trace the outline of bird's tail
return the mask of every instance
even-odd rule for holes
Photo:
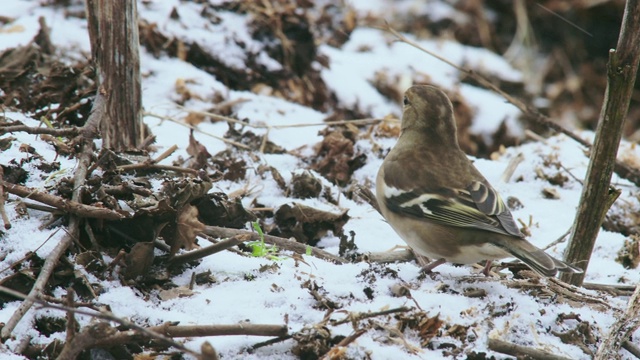
[[[582,273],[582,270],[574,266],[554,258],[524,239],[515,239],[511,237],[507,240],[502,241],[509,241],[508,246],[504,243],[503,248],[517,258],[526,264],[534,270],[544,276],[551,277],[555,276],[559,272]]]

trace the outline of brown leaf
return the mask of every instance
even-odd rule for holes
[[[421,346],[425,347],[430,343],[431,339],[438,335],[439,330],[445,322],[439,319],[439,313],[435,317],[427,317],[421,321],[418,327],[419,335],[421,339]]]
[[[154,260],[154,246],[153,242],[139,242],[134,245],[129,253],[124,257],[125,267],[123,271],[123,275],[125,279],[134,279],[139,276],[143,276],[149,272]]]
[[[239,197],[231,200],[223,193],[212,193],[194,201],[193,204],[198,208],[199,217],[203,223],[207,225],[234,228],[238,229],[243,228],[247,222],[256,220],[256,216],[244,208]]]
[[[195,126],[201,123],[205,120],[205,116],[201,113],[191,112],[190,111],[184,119],[184,122],[190,125]]]
[[[342,233],[342,228],[349,218],[347,209],[339,213],[333,213],[316,209],[311,207],[296,203],[282,205],[276,212],[275,218],[279,234],[274,234],[284,237],[294,237],[297,241],[311,245],[314,245],[331,230],[335,236],[340,236]]]
[[[291,186],[290,190],[287,195],[293,197],[302,199],[309,198],[317,198],[320,194],[322,190],[322,185],[321,181],[308,171],[304,171],[301,173],[293,174],[291,180]]]
[[[637,268],[640,263],[640,236],[633,234],[625,240],[623,247],[619,251],[616,260],[618,262],[628,269],[633,269]]]
[[[191,205],[185,205],[179,210],[177,220],[175,236],[171,242],[171,255],[174,255],[180,248],[184,248],[188,250],[194,249],[196,245],[195,241],[198,234],[204,229],[205,225],[198,220],[198,211],[196,207]]]
[[[189,168],[198,170],[199,169],[206,169],[208,165],[207,160],[212,157],[208,152],[205,146],[198,142],[193,135],[193,130],[191,130],[189,137],[189,144],[186,150],[188,154],[192,156],[192,158],[188,165]]]
[[[364,165],[364,161],[367,155],[361,154],[355,154],[354,147],[355,139],[349,138],[353,136],[349,131],[328,130],[317,151],[317,156],[320,160],[311,167],[320,173],[332,182],[341,185],[346,185],[349,181],[353,172],[354,171]]]

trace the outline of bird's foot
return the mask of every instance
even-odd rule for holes
[[[484,268],[482,272],[486,277],[489,277],[490,275],[491,270],[492,266],[492,261],[490,260],[486,260],[486,263]]]

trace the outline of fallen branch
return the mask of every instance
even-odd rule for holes
[[[125,172],[136,170],[143,170],[168,171],[172,171],[182,173],[186,173],[195,175],[199,174],[197,170],[176,166],[168,165],[152,164],[144,162],[142,163],[133,164],[127,165],[123,165],[116,168],[119,170]]]
[[[92,218],[108,220],[118,220],[126,218],[128,216],[110,209],[83,204],[72,198],[72,200],[67,200],[61,197],[49,194],[38,190],[15,184],[2,180],[0,183],[10,193],[24,198],[28,198],[54,207],[61,210],[83,218]],[[78,184],[84,183],[84,179],[81,183],[74,182],[75,189],[81,188]],[[89,149],[89,159],[85,160],[88,163],[93,150]],[[78,181],[77,175],[73,178]],[[76,174],[78,174],[79,169]]]
[[[527,278],[523,280],[508,279],[501,281],[504,285],[510,288],[531,289],[537,290],[544,294],[568,300],[574,301],[579,304],[584,305],[588,305],[600,307],[601,311],[610,310],[616,310],[608,301],[583,292],[580,288],[563,282],[555,278],[545,278],[531,270],[521,270],[518,275]],[[484,281],[480,279],[475,281]]]
[[[12,125],[8,126],[0,127],[0,135],[16,132],[25,132],[31,134],[45,134],[54,136],[59,137],[73,137],[77,136],[80,132],[80,128],[76,127],[64,128],[33,127],[23,125]]]
[[[612,295],[619,296],[630,296],[637,290],[638,286],[630,285],[601,284],[593,283],[583,283],[582,287],[586,289],[599,291],[608,293]]]
[[[235,335],[256,336],[269,336],[280,337],[288,335],[288,329],[286,325],[255,324],[249,323],[244,323],[240,324],[220,325],[197,325],[179,326],[167,324],[148,328],[151,331],[168,336],[173,338],[178,337],[192,337],[215,336],[231,336]]]
[[[307,250],[310,249],[311,255],[321,259],[339,264],[349,263],[348,261],[338,256],[329,253],[316,247],[313,247],[305,244],[299,243],[294,240],[287,239],[265,234],[264,237],[264,242],[273,245],[275,245],[282,249],[292,251],[301,254],[307,254]],[[212,236],[223,238],[230,238],[234,236],[246,234],[250,236],[250,240],[260,240],[259,234],[250,231],[212,226],[206,226],[202,233]]]
[[[196,250],[177,255],[170,259],[168,266],[171,267],[175,267],[185,263],[205,257],[222,251],[252,239],[248,234],[240,234],[219,242],[213,245]]]
[[[493,338],[489,338],[487,347],[491,350],[504,354],[514,356],[517,358],[521,358],[541,360],[572,360],[569,358],[560,356],[541,350],[530,347],[526,347],[509,342]]]
[[[406,262],[411,261],[416,259],[414,253],[408,249],[396,251],[374,252],[369,252],[364,254],[360,257],[362,261],[369,263],[378,263],[382,264],[400,262]]]

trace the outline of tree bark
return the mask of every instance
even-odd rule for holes
[[[142,118],[138,23],[137,14],[137,1],[123,0],[87,0],[86,5],[89,33],[93,59],[96,63],[99,86],[105,89],[107,97],[105,117],[100,126],[104,147],[120,152],[138,148],[144,138],[144,131]]]
[[[565,257],[566,261],[579,267],[586,271],[600,227],[608,209],[607,200],[610,195],[610,184],[625,118],[627,113],[636,77],[640,56],[640,0],[627,0],[616,50],[611,48],[609,55],[608,72],[608,80],[604,103],[600,115],[596,133],[595,142],[591,152],[587,175],[584,185],[580,203],[574,223],[573,230]],[[562,273],[561,280],[577,286],[583,283],[585,274]]]

